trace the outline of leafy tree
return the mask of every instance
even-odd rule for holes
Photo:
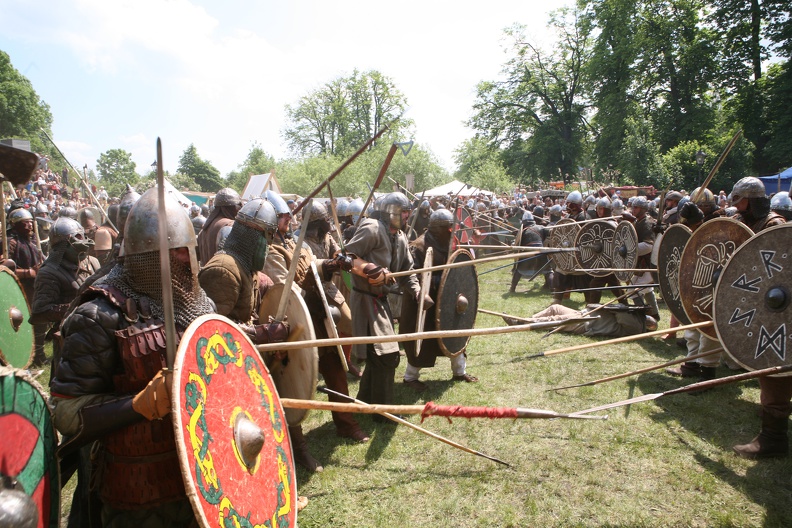
[[[396,87],[391,79],[374,70],[363,73],[355,70],[351,76],[336,78],[299,99],[298,103],[286,107],[288,124],[282,133],[292,152],[298,155],[346,155],[357,149],[385,125],[391,122],[403,113],[407,105],[405,97]],[[398,137],[412,125],[411,120],[400,120],[391,126],[391,137]]]
[[[208,161],[201,159],[194,144],[190,144],[179,159],[178,173],[185,175],[197,185],[199,190],[205,192],[215,192],[227,185],[221,176],[219,171]]]
[[[500,156],[500,152],[490,147],[483,138],[476,137],[464,142],[462,146],[456,150],[455,161],[458,167],[454,175],[454,179],[485,189],[496,192],[509,191],[513,190],[515,182],[507,173]]]
[[[509,159],[525,163],[522,167],[508,166],[509,172],[524,181],[528,175],[555,174],[559,169],[565,173],[575,174],[584,148],[583,142],[587,135],[586,104],[582,75],[590,51],[586,27],[579,19],[577,11],[561,10],[551,19],[551,24],[558,34],[558,40],[551,54],[525,39],[523,26],[514,26],[505,32],[513,41],[510,52],[511,57],[502,70],[505,80],[479,83],[474,113],[469,125],[488,139],[491,145],[502,148],[506,151],[517,150]]]
[[[122,149],[112,149],[100,154],[97,163],[97,171],[100,178],[99,183],[105,187],[110,196],[121,196],[127,183],[133,186],[138,184],[140,178],[136,171],[136,164],[132,161],[130,153]]]
[[[237,170],[230,172],[227,177],[227,186],[231,187],[241,193],[244,189],[250,175],[263,174],[268,174],[272,169],[276,167],[276,159],[264,151],[258,142],[252,144],[251,148],[244,162],[237,167]]]
[[[45,143],[40,136],[42,127],[50,136],[53,119],[49,105],[42,101],[34,89],[30,81],[19,72],[11,63],[10,56],[0,49],[0,138],[13,138],[26,139],[30,141],[32,151],[47,155],[55,161],[55,150],[49,143]],[[58,162],[50,164],[54,170],[59,170],[63,166]]]

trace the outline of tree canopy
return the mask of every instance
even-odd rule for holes
[[[107,192],[112,196],[122,196],[127,184],[135,186],[139,183],[140,178],[136,171],[136,163],[132,161],[130,153],[122,149],[111,149],[99,155],[97,162],[97,171],[100,179],[99,183],[106,188]]]
[[[212,165],[209,161],[204,160],[200,157],[194,144],[190,144],[179,159],[177,172],[181,174],[185,175],[199,187],[197,190],[205,192],[215,192],[227,185],[225,181],[221,176],[219,170]]]

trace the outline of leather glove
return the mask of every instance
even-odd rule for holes
[[[322,261],[322,273],[325,277],[331,275],[340,268],[340,264],[338,260],[334,259],[328,259]]]
[[[255,344],[262,344],[283,342],[287,340],[289,336],[290,328],[289,324],[285,321],[281,322],[276,322],[270,317],[269,323],[243,327]]]
[[[622,219],[630,222],[633,223],[637,220],[636,219],[632,214],[625,212],[621,214]]]
[[[424,299],[423,310],[428,310],[433,307],[435,303],[434,302],[429,294],[425,294]],[[420,303],[420,292],[417,292],[415,296],[416,303]]]
[[[27,269],[17,269],[15,273],[19,279],[35,279],[37,274],[35,268],[29,268]]]
[[[363,268],[363,270],[368,279],[369,284],[376,286],[381,286],[385,284],[387,277],[387,269],[377,265],[370,263]]]
[[[161,419],[171,412],[171,401],[170,397],[172,382],[172,371],[163,369],[157,373],[144,389],[134,396],[132,403],[133,409],[150,421],[156,419]]]
[[[343,254],[339,254],[334,258],[337,263],[337,267],[345,271],[351,271],[353,267],[353,263],[354,259],[351,257]]]

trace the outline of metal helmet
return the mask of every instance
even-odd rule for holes
[[[140,199],[141,195],[134,190],[134,188],[127,184],[126,190],[119,203],[117,217],[116,227],[118,228],[120,237],[124,235],[125,225],[130,211],[135,203]]]
[[[207,219],[201,215],[197,215],[199,216],[194,216],[191,220],[196,235],[201,231]]]
[[[70,243],[76,238],[84,238],[84,228],[80,223],[69,217],[60,217],[52,225],[49,235],[49,241],[51,247],[65,241]]]
[[[641,208],[647,211],[649,207],[649,203],[645,196],[636,196],[631,202],[631,208]]]
[[[703,190],[698,186],[690,195],[691,199],[695,198],[694,202],[697,206],[708,205],[716,206],[717,204],[716,199],[713,193],[709,189],[705,188]]]
[[[203,216],[207,218],[210,212],[209,207],[207,204],[203,204],[200,207],[202,217]]]
[[[60,209],[59,213],[59,217],[68,217],[77,220],[77,211],[74,207],[68,206]]]
[[[95,241],[94,249],[97,251],[107,251],[112,249],[112,237],[110,233],[107,229],[98,229],[94,236],[94,243]]]
[[[95,221],[95,217],[92,211],[88,208],[84,208],[79,211],[78,216],[80,224],[85,228],[89,219]]]
[[[611,210],[613,206],[611,202],[608,198],[604,197],[599,199],[596,203],[596,207],[599,208],[601,207],[606,209]]]
[[[147,190],[132,207],[127,217],[124,230],[123,255],[126,256],[159,251],[160,247],[159,212],[158,191],[156,186]],[[190,248],[193,257],[195,253],[196,238],[192,224],[187,211],[167,192],[165,198],[168,249],[174,249],[184,247]]]
[[[731,200],[730,205],[735,205],[744,198],[764,198],[766,195],[765,187],[762,181],[755,177],[745,177],[736,182],[731,193]]]
[[[201,210],[199,206],[198,205],[193,203],[189,210],[191,218],[192,217],[193,218],[199,215]]]
[[[554,217],[560,217],[562,214],[562,208],[560,205],[556,204],[550,207],[548,211],[549,216]]]
[[[341,218],[347,215],[347,210],[350,203],[345,199],[339,199],[336,204],[336,215]]]
[[[33,221],[33,216],[28,209],[23,208],[19,208],[12,211],[8,215],[7,221],[10,225],[14,225],[19,222],[29,220]]]
[[[670,200],[675,201],[678,203],[683,197],[682,193],[681,193],[677,191],[672,191],[668,193],[667,193],[665,197],[666,201]]]
[[[237,214],[235,221],[269,235],[273,235],[277,229],[278,221],[276,211],[272,203],[262,198],[258,198],[250,201],[241,208]]]
[[[617,198],[613,200],[612,205],[612,210],[613,214],[617,215],[621,214],[624,210],[624,206],[623,201]]]
[[[678,210],[682,210],[681,209],[685,204],[690,202],[690,198],[688,196],[684,196],[678,203],[677,206]]]
[[[374,207],[374,211],[386,215],[389,219],[390,226],[400,230],[402,226],[401,213],[404,211],[410,211],[411,205],[405,194],[398,192],[392,192],[385,195],[376,201]]]
[[[419,206],[420,209],[425,210],[430,209],[431,207],[431,205],[429,201],[425,199],[424,199]]]
[[[525,226],[532,226],[536,224],[534,217],[532,213],[528,211],[523,212],[522,220],[522,225]]]
[[[280,195],[272,190],[267,190],[263,198],[270,202],[278,216],[284,214],[292,215],[292,212],[287,203]]]
[[[107,217],[113,224],[117,226],[118,215],[119,205],[114,203],[108,206],[107,211]]]
[[[242,205],[242,201],[240,196],[233,188],[222,188],[215,194],[214,205],[215,207],[232,206],[236,206],[238,207]]]
[[[451,227],[454,222],[454,218],[452,213],[447,209],[443,208],[439,208],[433,211],[429,217],[428,228],[441,227]]]
[[[778,212],[779,211],[792,211],[792,198],[789,197],[789,193],[787,191],[783,191],[775,194],[770,202],[770,210]]]
[[[572,191],[567,195],[566,200],[567,203],[572,203],[580,205],[582,205],[583,201],[583,199],[582,194],[578,191]]]
[[[359,217],[362,212],[364,206],[364,202],[359,198],[357,198],[349,203],[347,210],[347,215],[352,217],[353,222],[357,222]]]
[[[48,209],[47,205],[42,202],[43,201],[38,201],[35,206],[35,211],[36,215],[42,214],[46,214],[49,212]]]
[[[322,220],[329,221],[329,217],[328,213],[327,208],[324,204],[316,200],[312,200],[311,203],[304,209],[308,209],[303,211],[303,215],[308,217],[308,223],[318,220]]]
[[[533,212],[534,216],[543,217],[545,212],[543,207],[538,205],[533,209]]]
[[[590,206],[596,206],[597,198],[592,194],[588,194],[590,195],[587,195],[584,201],[584,202]]]

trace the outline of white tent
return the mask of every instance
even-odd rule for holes
[[[494,193],[476,187],[470,186],[456,180],[451,182],[425,191],[424,194],[425,197],[441,196],[453,196],[468,197],[476,195],[483,194],[490,196],[494,194]],[[420,193],[415,194],[420,195]]]
[[[251,175],[245,187],[241,196],[243,200],[247,200],[261,196],[268,190],[271,190],[281,195],[281,189],[273,170],[269,174]]]

